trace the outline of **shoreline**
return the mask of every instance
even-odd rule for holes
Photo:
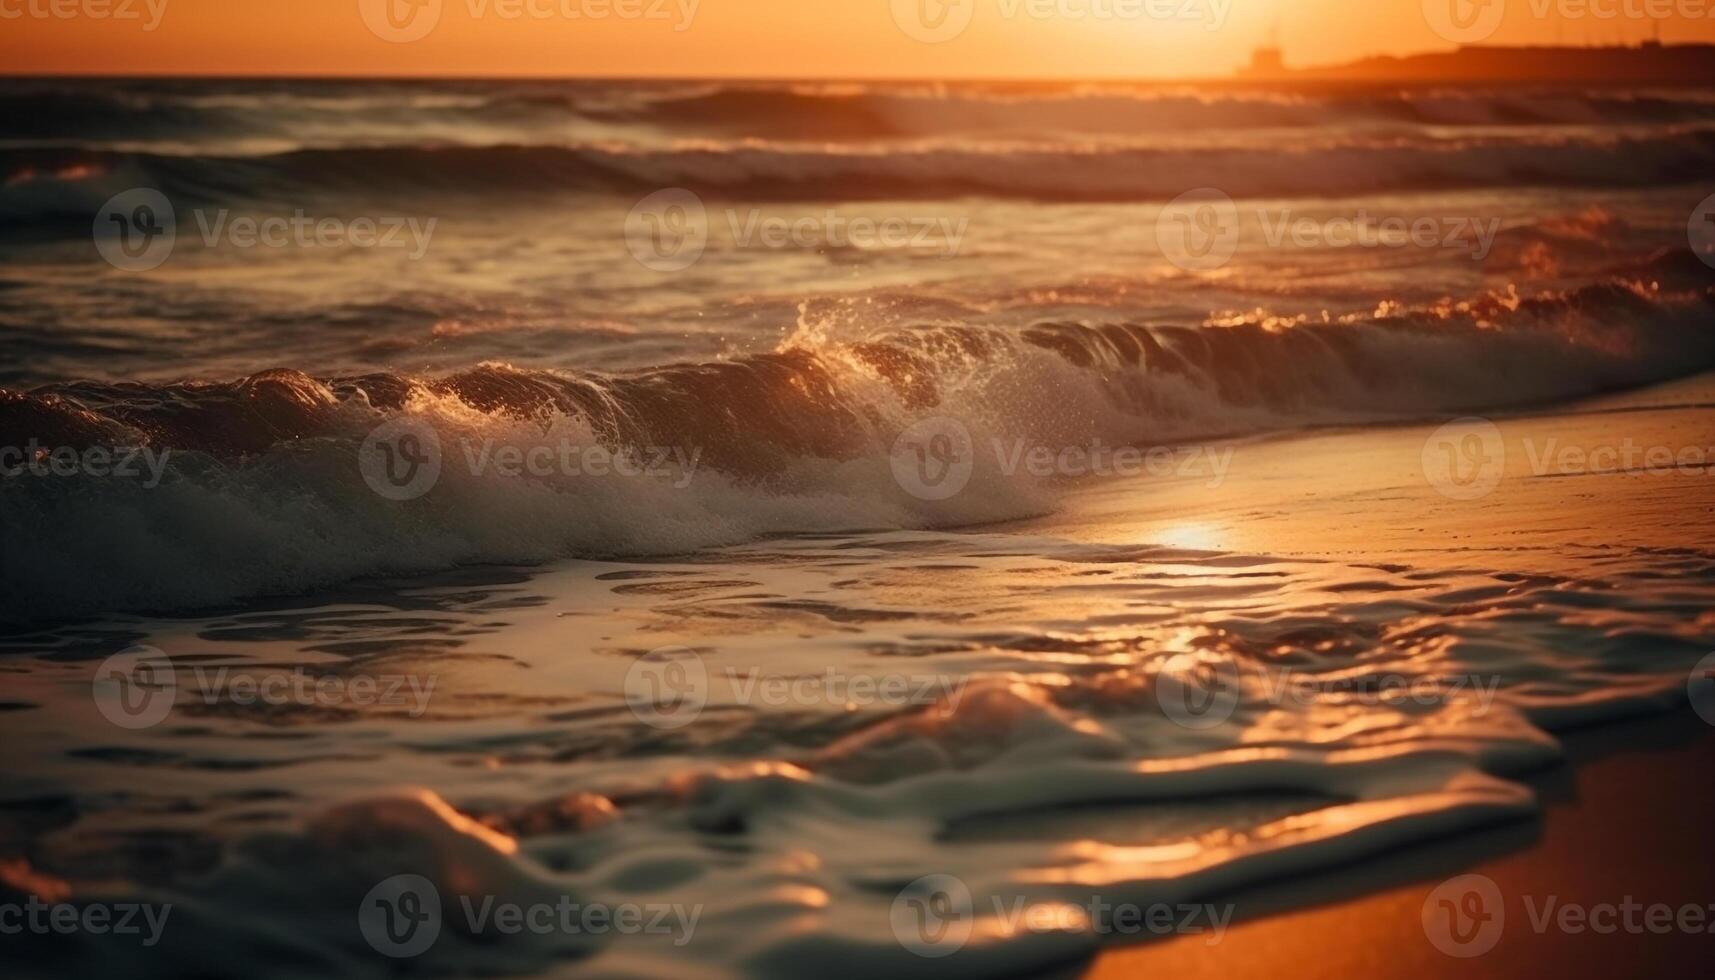
[[[1210,947],[1200,935],[1105,949],[1082,969],[1064,974],[1093,980],[1156,976],[1183,978],[1254,976],[1460,976],[1501,979],[1532,975],[1582,977],[1705,975],[1715,935],[1674,932],[1667,935],[1560,931],[1551,919],[1545,932],[1533,925],[1551,898],[1561,906],[1615,904],[1715,907],[1715,794],[1702,779],[1715,769],[1715,731],[1684,706],[1669,713],[1570,730],[1557,736],[1566,750],[1564,762],[1523,779],[1540,798],[1539,816],[1420,844],[1404,851],[1312,876],[1279,881],[1224,898],[1237,908],[1223,940]],[[1442,881],[1465,874],[1485,875],[1499,887],[1506,918],[1494,949],[1466,959],[1446,955],[1430,942],[1422,921],[1422,908]],[[1363,937],[1361,942],[1328,942],[1331,936]]]

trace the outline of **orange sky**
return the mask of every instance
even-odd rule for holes
[[[1424,7],[1473,0],[0,0],[0,73],[184,74],[856,77],[1183,77],[1228,74],[1280,21],[1289,63],[1300,65],[1453,46],[1430,26]],[[1490,43],[1636,41],[1651,33],[1650,22],[1625,11],[1685,10],[1662,25],[1666,40],[1715,40],[1715,19],[1688,12],[1715,8],[1715,0],[1476,0],[1504,13]],[[365,5],[372,21],[395,36],[428,30],[420,39],[389,42],[365,24]],[[957,33],[939,44],[913,38],[938,31]],[[1465,6],[1461,13],[1479,19],[1488,8]],[[125,20],[96,15],[124,11]]]

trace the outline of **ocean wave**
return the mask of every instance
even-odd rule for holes
[[[968,490],[950,499],[927,499],[898,478],[896,442],[907,429],[952,419],[980,446],[995,438],[1035,446],[1151,446],[1304,425],[1403,419],[1558,400],[1680,376],[1715,366],[1707,268],[1675,252],[1655,262],[1646,282],[1615,282],[1531,297],[1504,295],[1332,320],[1260,321],[1202,328],[1127,324],[1044,323],[1024,330],[942,324],[847,344],[815,339],[811,329],[769,354],[611,376],[484,366],[433,380],[386,374],[323,381],[286,369],[227,383],[121,384],[82,382],[0,394],[0,447],[146,447],[165,462],[152,480],[85,477],[1,480],[10,539],[0,569],[5,619],[52,618],[115,610],[181,609],[322,587],[365,575],[422,572],[475,563],[534,563],[562,557],[683,553],[781,532],[964,525],[1040,513],[1052,506],[1053,486],[977,453]],[[381,425],[403,420],[432,433],[445,458],[434,492],[404,504],[378,495],[363,473],[364,440]],[[568,445],[640,458],[662,448],[670,465],[653,480],[612,473],[513,478],[478,464],[494,445],[545,453]]]
[[[1695,93],[1602,93],[1591,91],[1460,92],[1455,90],[1282,93],[1231,89],[1046,90],[1001,87],[925,86],[914,88],[730,87],[665,95],[616,105],[572,104],[587,118],[683,127],[690,130],[743,128],[762,135],[816,139],[908,137],[941,133],[1158,134],[1213,130],[1274,130],[1416,126],[1471,127],[1692,123],[1715,119],[1715,102]]]
[[[545,189],[630,194],[677,186],[708,195],[767,200],[933,199],[974,195],[1049,201],[1166,201],[1194,187],[1216,187],[1234,197],[1325,196],[1332,187],[1345,194],[1494,187],[1645,187],[1694,182],[1715,168],[1715,132],[1695,131],[1655,137],[1560,140],[1499,139],[1449,142],[1363,141],[1304,147],[1178,149],[1004,146],[992,147],[929,146],[874,152],[820,146],[713,144],[658,150],[613,146],[391,146],[306,150],[262,156],[177,156],[45,148],[0,150],[0,213],[23,218],[64,201],[67,172],[112,188],[119,173],[134,186],[154,186],[174,199],[200,202],[287,198],[299,194],[376,194],[379,179],[391,195],[458,191],[495,195],[538,195]]]
[[[1286,92],[1216,83],[1204,87],[974,83],[809,85],[652,83],[623,86],[599,82],[227,82],[213,86],[158,80],[121,87],[57,80],[16,80],[0,84],[0,130],[11,138],[150,139],[243,131],[262,136],[279,135],[336,116],[358,116],[392,124],[409,115],[432,129],[484,123],[498,117],[548,131],[582,120],[610,124],[669,128],[685,134],[743,133],[761,138],[851,140],[953,134],[1159,134],[1189,131],[1422,127],[1588,126],[1693,123],[1715,120],[1715,101],[1698,91],[1613,91],[1560,87],[1489,90],[1307,85]]]

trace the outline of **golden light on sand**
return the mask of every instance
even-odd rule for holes
[[[1197,551],[1211,551],[1222,550],[1222,541],[1220,529],[1209,523],[1191,521],[1168,524],[1150,531],[1151,543]]]

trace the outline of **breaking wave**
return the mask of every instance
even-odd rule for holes
[[[932,420],[954,419],[978,446],[995,439],[1051,446],[1154,446],[1297,426],[1404,419],[1532,404],[1657,381],[1715,367],[1708,270],[1684,252],[1662,255],[1646,282],[1614,282],[1530,297],[1506,295],[1335,320],[1259,321],[1212,327],[1047,322],[1019,331],[977,326],[933,325],[858,342],[817,342],[807,329],[772,354],[614,375],[528,370],[493,363],[432,380],[386,373],[322,381],[293,370],[268,371],[232,383],[120,384],[81,382],[0,394],[0,445],[14,447],[144,446],[164,461],[156,477],[4,480],[10,538],[0,575],[9,619],[205,606],[260,594],[304,591],[367,575],[422,572],[474,563],[530,563],[565,557],[683,553],[780,532],[969,525],[1049,510],[1054,490],[978,452],[970,488],[948,500],[922,500],[896,478],[894,449],[901,433]],[[379,425],[403,420],[432,432],[444,454],[439,479],[427,496],[403,504],[372,491],[361,468],[364,441]],[[543,453],[568,445],[642,457],[655,452],[663,468],[651,480],[608,474],[512,479],[483,464],[496,445]]]

